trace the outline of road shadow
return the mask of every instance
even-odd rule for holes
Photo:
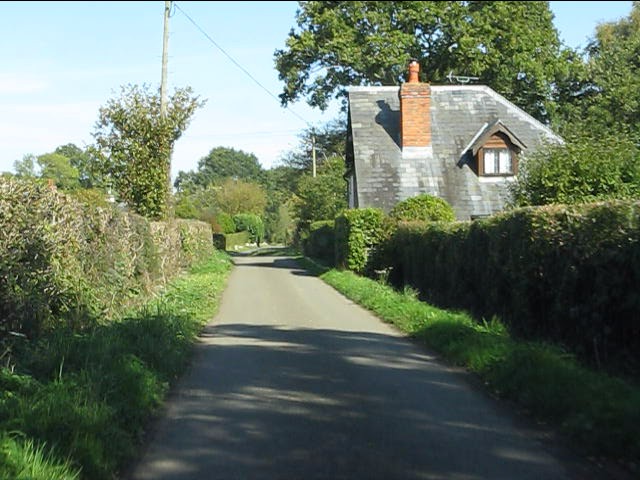
[[[150,468],[139,472],[135,479],[399,479],[506,480],[591,478],[587,476],[574,477],[561,474],[542,446],[532,441],[486,398],[473,391],[458,374],[433,362],[433,358],[408,344],[404,339],[390,335],[336,330],[294,328],[272,325],[223,324],[205,327],[193,367],[182,382],[157,440],[163,445],[152,452]]]

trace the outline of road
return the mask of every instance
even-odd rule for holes
[[[284,257],[238,257],[217,316],[206,328],[197,347],[193,365],[177,387],[142,459],[132,470],[131,479],[313,479],[544,480],[585,478],[576,474],[510,412],[473,385],[466,374],[440,364],[435,357],[297,266],[293,259]]]

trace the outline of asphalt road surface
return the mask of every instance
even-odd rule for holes
[[[572,467],[503,407],[468,381],[468,375],[442,365],[430,354],[296,265],[292,259],[281,257],[238,257],[217,316],[203,333],[192,366],[168,402],[165,416],[160,420],[143,457],[131,471],[132,480],[233,479],[313,479],[546,480],[586,478],[574,472]]]

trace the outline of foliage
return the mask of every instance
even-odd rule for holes
[[[235,223],[232,216],[226,213],[222,212],[222,213],[218,214],[216,218],[216,222],[220,228],[221,233],[230,234],[228,233],[233,233],[237,231]]]
[[[71,166],[77,170],[79,183],[82,188],[97,188],[102,189],[106,186],[104,179],[98,170],[98,164],[94,149],[90,147],[84,150],[72,143],[56,147],[54,153],[62,155],[68,159]]]
[[[256,243],[259,245],[264,238],[264,225],[262,219],[257,215],[250,213],[243,213],[232,216],[236,227],[237,232],[245,231],[249,232],[251,241]]]
[[[57,153],[51,153],[38,156],[37,161],[40,168],[40,178],[53,180],[58,188],[65,190],[74,190],[80,188],[79,175],[78,170],[72,166],[70,160],[64,155]]]
[[[443,199],[426,194],[422,194],[402,201],[395,205],[389,213],[389,217],[397,221],[445,221],[450,222],[455,220],[455,215],[452,207]]]
[[[320,259],[329,264],[333,264],[335,260],[335,220],[320,221],[312,222],[309,229],[309,236],[303,244],[303,248],[304,254],[311,257]]]
[[[640,436],[636,426],[640,420],[640,410],[636,407],[640,401],[640,390],[637,385],[630,385],[602,373],[598,373],[581,366],[565,352],[544,343],[524,342],[509,334],[506,328],[496,319],[478,324],[469,315],[439,309],[418,300],[412,292],[400,293],[378,282],[346,272],[331,270],[321,275],[322,279],[350,299],[358,303],[440,353],[449,360],[479,374],[490,389],[501,396],[515,401],[536,417],[550,425],[557,425],[590,452],[617,460],[623,458],[636,463],[640,455]]]
[[[36,177],[37,174],[36,169],[36,164],[37,160],[35,156],[31,154],[25,154],[21,160],[16,160],[14,163],[14,168],[17,177],[30,178]]]
[[[466,223],[446,223],[404,224],[392,238],[391,282],[398,286],[407,285],[418,290],[423,297],[439,305],[467,309],[478,317],[489,318],[496,314],[518,335],[561,343],[581,358],[598,366],[623,366],[631,373],[640,371],[640,326],[635,320],[640,309],[640,258],[637,251],[640,238],[640,202],[619,201],[571,206],[551,206],[519,209],[487,219]]]
[[[243,246],[250,242],[250,235],[247,230],[235,233],[223,234],[218,233],[214,234],[213,239],[215,247],[220,250],[233,250],[237,246]]]
[[[381,241],[384,214],[381,209],[370,208],[346,210],[335,218],[335,260],[337,268],[345,268],[360,273],[364,272],[368,262],[369,252]]]
[[[581,135],[568,139],[565,144],[550,144],[521,161],[518,177],[518,182],[511,185],[511,202],[516,206],[539,205],[554,203],[575,203],[618,198],[637,198],[640,194],[640,152],[634,142],[622,134],[612,136],[599,134],[594,137]]]
[[[100,202],[84,203],[37,183],[15,179],[0,179],[0,277],[5,279],[0,285],[0,342],[8,341],[8,332],[18,332],[31,338],[63,326],[79,331],[91,327],[98,317],[107,317],[135,302],[139,293],[148,292],[157,284],[171,277],[194,260],[211,253],[211,231],[209,226],[196,222],[150,223],[140,216],[124,213],[112,205]]]
[[[620,133],[631,134],[636,141],[640,136],[640,65],[637,60],[640,55],[640,4],[634,2],[629,16],[613,22],[602,23],[597,26],[593,40],[586,49],[587,58],[585,70],[576,83],[573,98],[569,99],[575,107],[569,121],[578,122],[587,120],[591,129],[595,131],[609,131],[612,135]]]
[[[120,96],[109,100],[106,105],[100,108],[98,121],[93,134],[96,141],[97,153],[101,160],[101,169],[118,193],[119,197],[138,213],[144,216],[156,219],[167,215],[169,191],[170,157],[175,143],[186,129],[196,109],[205,104],[198,97],[194,97],[190,88],[177,89],[168,99],[166,118],[160,115],[160,97],[158,92],[153,92],[147,87],[130,85],[122,88]]]
[[[156,411],[169,382],[174,381],[187,365],[194,340],[202,325],[215,313],[230,266],[229,258],[223,253],[215,253],[207,262],[193,269],[189,275],[176,281],[155,301],[119,320],[78,334],[61,329],[22,349],[14,359],[17,363],[12,370],[0,368],[0,432],[12,431],[25,438],[25,445],[56,445],[46,460],[49,470],[67,468],[70,476],[12,476],[13,471],[39,468],[33,455],[24,455],[13,462],[0,462],[0,477],[5,478],[73,478],[73,469],[82,468],[82,479],[114,479],[117,471],[133,458],[147,422]],[[8,455],[4,447],[0,455]]]
[[[311,1],[301,3],[296,17],[297,27],[290,32],[284,49],[275,51],[276,67],[285,86],[280,98],[284,106],[302,97],[311,105],[325,110],[331,98],[343,96],[348,85],[396,85],[403,81],[410,58],[417,58],[423,73],[429,81],[442,82],[451,71],[459,75],[478,76],[480,83],[488,85],[539,119],[544,120],[553,106],[554,84],[566,74],[566,53],[562,51],[548,2],[485,2],[481,1],[431,2],[371,2],[351,1],[329,2]]]
[[[214,188],[215,194],[215,204],[217,209],[232,216],[241,213],[251,213],[257,215],[263,215],[267,202],[267,196],[265,190],[259,184],[252,182],[247,182],[240,180],[235,180],[230,178]]]
[[[37,445],[31,440],[21,440],[5,434],[0,439],[0,478],[18,480],[76,480],[80,478],[80,472],[71,466],[68,460],[58,460],[44,444]]]
[[[343,177],[345,170],[344,161],[338,157],[332,157],[323,164],[315,178],[308,174],[301,177],[298,186],[298,200],[296,204],[296,215],[301,226],[306,227],[312,222],[322,220],[335,218],[339,212],[347,207],[347,184]]]
[[[346,121],[342,116],[319,127],[311,127],[304,130],[301,135],[298,147],[284,156],[282,160],[285,165],[300,171],[308,172],[312,172],[312,159],[313,155],[312,148],[315,143],[317,167],[322,165],[326,160],[336,156],[344,158],[347,130]]]
[[[195,187],[200,187],[204,188],[211,185],[220,183],[228,179],[241,180],[248,182],[260,182],[264,173],[256,155],[232,148],[216,147],[211,150],[208,155],[199,160],[197,171],[184,172],[180,171],[174,184],[178,191],[191,190]]]

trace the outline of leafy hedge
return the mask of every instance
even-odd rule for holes
[[[231,234],[213,234],[213,240],[215,247],[221,250],[231,250],[236,246],[240,246],[249,243],[250,239],[250,235],[248,231],[244,231]]]
[[[305,255],[320,259],[330,264],[334,263],[335,257],[335,220],[326,220],[324,221],[317,221],[310,224],[308,237],[303,244],[303,248]]]
[[[0,178],[0,312],[0,343],[15,334],[36,337],[42,332],[61,326],[81,330],[130,306],[141,293],[149,292],[158,284],[172,277],[182,269],[212,253],[211,232],[209,225],[193,221],[149,222],[142,217],[124,212],[111,205],[92,205],[75,200],[42,184],[12,179]]]
[[[264,223],[259,215],[248,213],[243,213],[232,216],[235,224],[237,232],[245,231],[249,232],[250,240],[258,244],[264,239]]]
[[[390,280],[397,285],[409,285],[417,289],[425,299],[443,306],[468,309],[476,315],[485,317],[500,316],[516,334],[560,342],[594,364],[622,362],[637,371],[640,361],[640,324],[637,320],[640,307],[640,202],[618,201],[574,206],[552,206],[520,209],[471,223],[433,224],[418,223],[401,225],[390,241],[392,274]]]
[[[455,221],[455,214],[453,208],[443,199],[426,194],[415,196],[397,203],[389,213],[390,218],[397,221]]]
[[[370,250],[379,243],[382,237],[384,215],[383,210],[372,208],[346,210],[335,219],[335,229],[336,267],[345,268],[360,273],[364,273]]]

